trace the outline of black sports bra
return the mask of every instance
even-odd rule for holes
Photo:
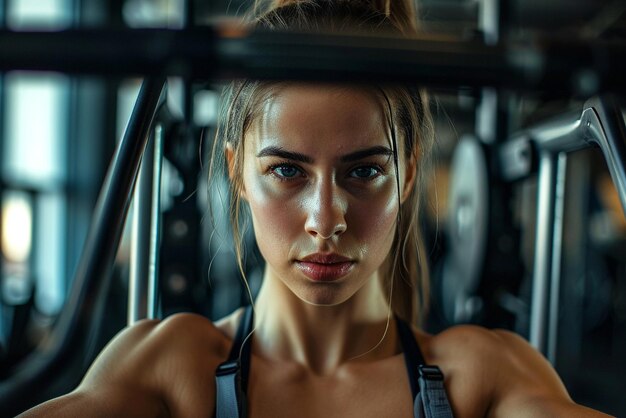
[[[247,398],[246,394],[251,358],[251,344],[246,344],[246,338],[253,330],[253,311],[249,305],[245,310],[243,318],[239,325],[228,359],[216,369],[216,418],[247,418]],[[438,366],[426,365],[416,340],[408,324],[396,317],[400,340],[402,346],[414,402],[414,418],[452,418],[453,416],[444,386],[444,377]]]

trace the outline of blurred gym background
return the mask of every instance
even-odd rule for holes
[[[0,75],[0,380],[9,378],[13,369],[50,333],[66,300],[107,166],[127,123],[141,80],[91,77],[74,77],[50,73],[9,72]],[[495,91],[443,90],[433,91],[433,108],[437,129],[437,160],[424,219],[432,265],[432,309],[425,326],[431,333],[460,322],[511,329],[528,338],[535,234],[537,180],[535,174],[511,183],[491,178],[490,172],[494,157],[489,150],[518,129],[583,106],[578,99],[499,94],[492,110],[481,109]],[[626,416],[623,378],[626,374],[626,221],[601,153],[594,148],[572,154],[567,163],[558,336],[552,361],[575,401],[618,416]],[[174,78],[169,81],[169,111],[174,117],[165,140],[165,163],[161,188],[163,216],[160,270],[160,312],[163,317],[179,311],[194,311],[215,320],[248,301],[231,250],[228,219],[222,215],[219,183],[207,190],[206,165],[219,103],[219,85],[190,85]],[[0,27],[11,30],[116,27],[153,27],[178,28],[205,23],[219,17],[241,15],[249,3],[237,0],[0,0]],[[609,0],[553,1],[515,1],[500,11],[499,37],[526,38],[544,34],[566,38],[626,39],[626,2]],[[92,320],[98,330],[85,359],[67,367],[67,373],[47,389],[42,387],[39,401],[73,389],[96,353],[127,321],[129,262],[128,232],[124,234],[101,318]],[[422,0],[420,14],[424,31],[465,39],[480,36],[484,3],[468,0]],[[487,199],[472,203],[472,210],[486,214],[485,230],[459,240],[454,230],[474,215],[454,206],[455,170],[477,164],[476,160],[458,162],[459,144],[467,137],[476,138],[485,176],[466,186]],[[253,236],[248,236],[247,276],[253,290],[258,289],[262,267],[254,249]],[[468,260],[474,242],[480,239],[486,241],[484,253]],[[214,207],[215,224],[209,215],[209,206]]]

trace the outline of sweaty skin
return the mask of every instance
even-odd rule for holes
[[[412,398],[394,321],[388,322],[389,306],[377,271],[391,248],[398,206],[412,186],[420,162],[404,159],[404,149],[399,148],[400,197],[396,185],[396,172],[388,152],[391,145],[378,98],[363,88],[289,84],[275,91],[245,138],[243,198],[248,202],[259,247],[267,263],[263,284],[256,302],[256,329],[252,339],[252,358],[249,391],[249,417],[412,417]],[[215,324],[195,314],[179,314],[161,321],[143,321],[121,332],[106,346],[76,390],[25,413],[24,417],[46,416],[211,417],[215,408],[215,369],[227,356],[242,310],[237,311]],[[446,377],[445,386],[456,417],[599,417],[604,415],[573,403],[555,371],[541,355],[513,333],[459,325],[434,336],[414,330],[427,363],[438,365]],[[321,281],[309,277],[301,265],[313,255],[331,254],[350,260],[350,268],[339,277]],[[233,149],[228,147],[226,156],[232,163]]]

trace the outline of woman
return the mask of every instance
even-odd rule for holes
[[[604,416],[573,403],[555,372],[540,354],[512,333],[467,326],[456,327],[434,336],[405,325],[421,318],[418,299],[426,300],[427,269],[416,218],[432,140],[432,126],[424,94],[408,87],[256,82],[236,81],[228,90],[213,172],[219,168],[217,157],[223,152],[231,181],[231,214],[237,237],[241,206],[249,210],[259,249],[266,262],[263,284],[252,310],[239,310],[215,325],[197,315],[179,314],[162,321],[144,321],[122,332],[104,349],[76,391],[37,407],[24,416],[179,416],[200,417],[238,415],[237,408],[254,417],[408,417],[434,406],[445,410],[449,403],[455,417]],[[412,7],[401,1],[313,0],[280,2],[255,21],[258,26],[272,29],[366,31],[408,35],[415,31]],[[436,365],[440,368],[425,369],[420,385],[417,365]],[[424,398],[424,393],[436,393],[435,404]]]

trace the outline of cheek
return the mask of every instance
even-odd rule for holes
[[[352,233],[360,244],[369,248],[362,248],[370,253],[374,252],[383,257],[387,255],[394,235],[398,211],[398,199],[392,191],[364,201],[360,201],[353,203],[348,221],[348,229],[352,229]]]
[[[300,231],[299,225],[298,212],[291,201],[278,194],[274,188],[270,187],[266,179],[255,174],[246,176],[248,180],[245,184],[247,200],[251,211],[254,230],[259,248],[265,258],[272,258],[272,254],[279,251],[284,255],[284,248],[292,243],[295,237]]]

